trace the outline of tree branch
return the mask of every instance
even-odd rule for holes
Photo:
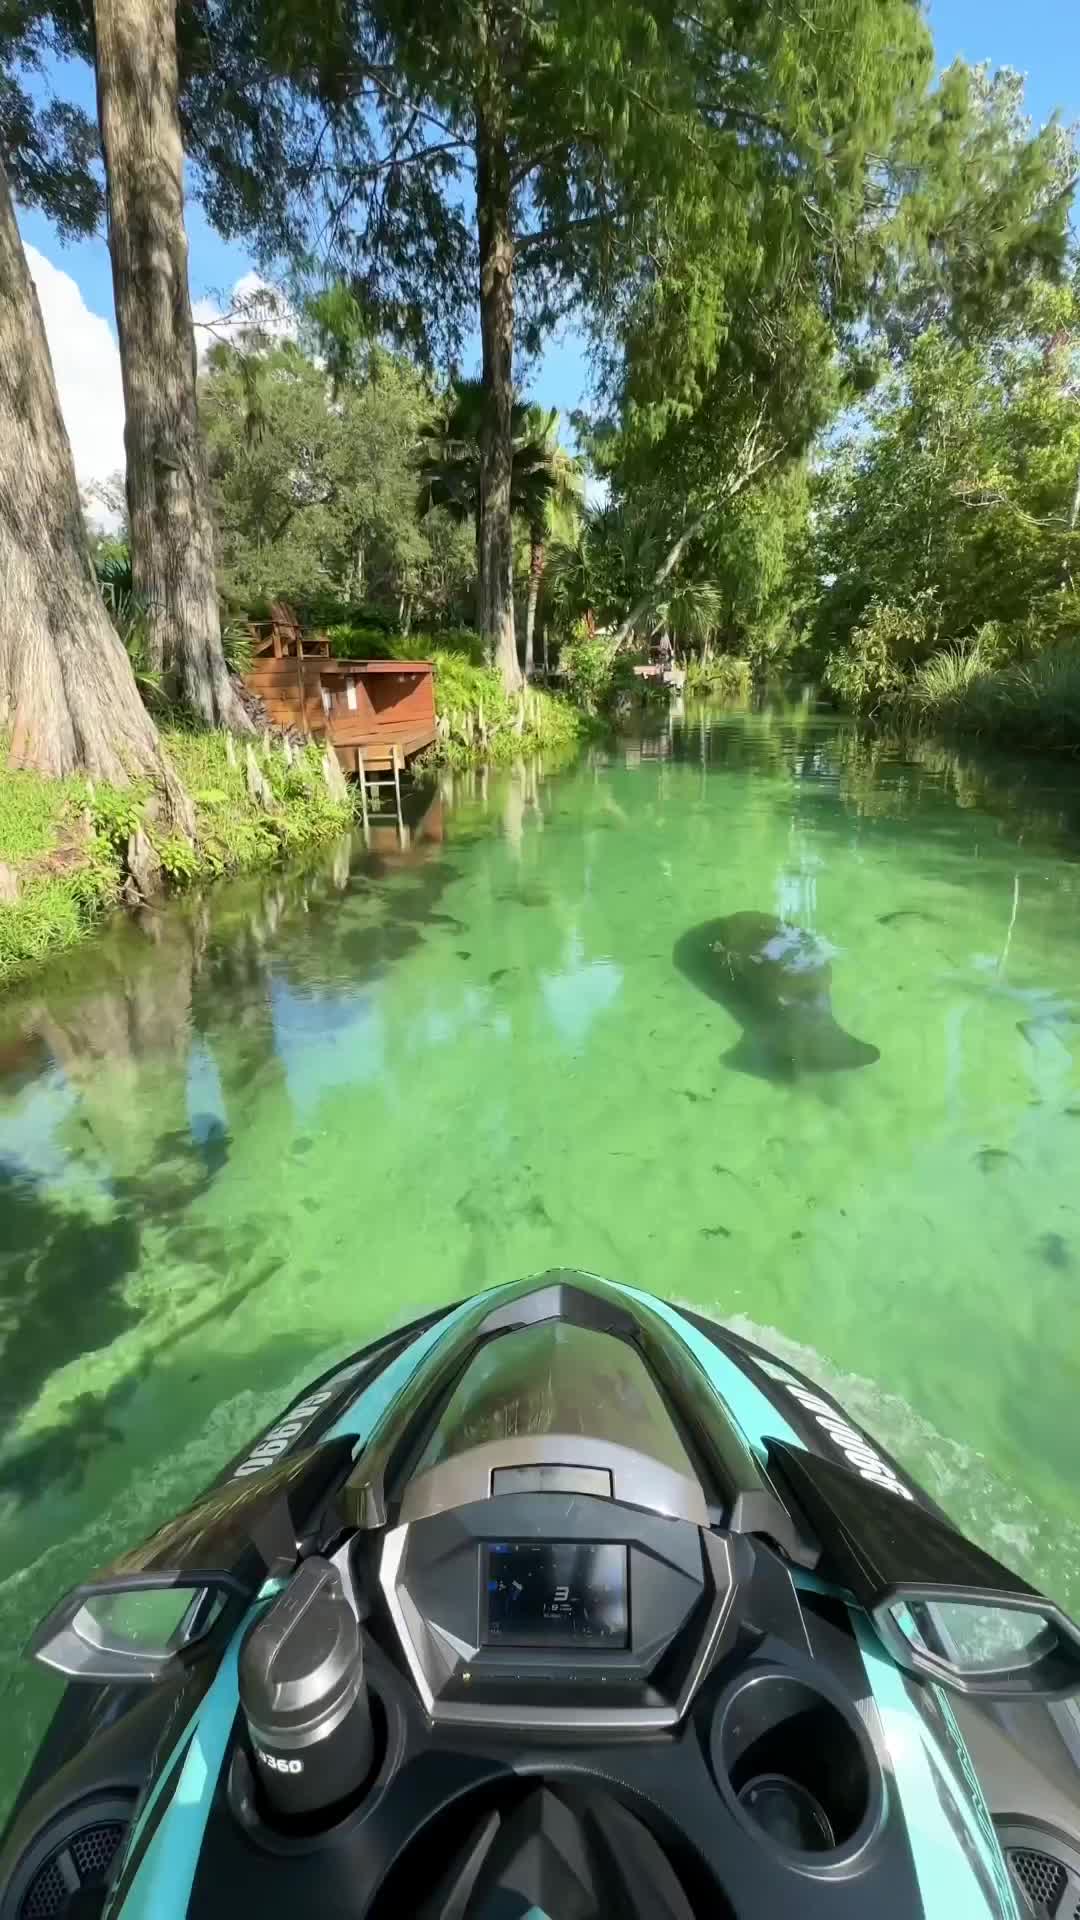
[[[657,593],[680,562],[687,548],[701,531],[713,513],[736,497],[765,468],[783,455],[789,443],[786,439],[780,442],[768,453],[755,458],[754,453],[764,417],[764,401],[757,417],[746,438],[740,468],[716,497],[683,530],[669,549],[647,589],[621,623],[615,635],[615,646],[622,646],[655,600]]]
[[[594,229],[604,224],[604,215],[596,214],[569,221],[555,227],[536,230],[530,233],[514,235],[515,254],[526,257],[530,251],[552,246],[577,233]]]

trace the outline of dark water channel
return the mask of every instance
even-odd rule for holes
[[[810,709],[749,715],[704,712],[570,765],[444,779],[408,842],[345,843],[302,871],[230,885],[108,932],[0,1006],[0,1690],[5,1724],[0,1803],[16,1781],[51,1694],[15,1657],[28,1628],[60,1590],[181,1505],[284,1399],[327,1360],[427,1305],[548,1264],[581,1265],[701,1306],[762,1338],[829,1384],[983,1541],[1080,1609],[1080,780],[1074,772],[871,742]],[[837,1027],[863,1044],[857,1060],[826,1074],[780,1059],[687,962],[687,935],[710,920],[750,912],[797,924],[828,944]]]

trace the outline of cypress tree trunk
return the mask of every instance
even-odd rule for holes
[[[478,610],[480,629],[508,692],[516,691],[522,683],[515,637],[511,495],[512,473],[513,239],[511,221],[510,163],[505,133],[491,108],[478,110],[476,141],[476,182],[480,269],[480,306],[483,384],[488,403],[481,443]]]
[[[528,677],[533,670],[536,617],[546,558],[545,538],[541,529],[535,528],[531,532],[530,549],[530,570],[526,611],[525,658],[525,673]]]
[[[0,726],[12,729],[10,764],[57,778],[79,771],[122,785],[132,776],[149,776],[165,795],[173,820],[188,830],[192,825],[191,805],[163,753],[155,726],[142,704],[127,655],[105,610],[91,565],[70,446],[61,414],[40,308],[19,235],[6,171],[0,161]]]
[[[164,673],[166,685],[207,725],[252,730],[230,682],[221,643],[207,474],[196,406],[196,360],[190,303],[183,205],[183,152],[179,124],[175,0],[94,0],[99,121],[106,163],[110,249],[126,411],[127,486],[134,586],[149,608],[151,663]]]

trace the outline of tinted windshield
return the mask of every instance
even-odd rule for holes
[[[557,1321],[501,1335],[478,1351],[446,1405],[416,1470],[421,1473],[462,1452],[495,1440],[559,1434],[584,1436],[633,1448],[692,1478],[693,1470],[659,1392],[638,1353],[628,1343],[610,1335]]]

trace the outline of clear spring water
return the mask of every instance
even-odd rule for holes
[[[300,872],[234,885],[111,930],[0,1006],[0,1804],[11,1795],[55,1692],[16,1658],[27,1630],[60,1591],[181,1506],[284,1400],[328,1360],[428,1305],[549,1264],[582,1266],[688,1301],[751,1332],[828,1384],[982,1542],[1080,1610],[1080,836],[1076,775],[866,740],[808,708],[761,714],[703,713],[552,771],[539,766],[445,780],[407,848],[383,828],[372,851],[348,842]],[[672,963],[675,942],[701,921],[745,910],[776,914],[830,943],[835,1017],[881,1056],[862,1070],[773,1080],[732,1069],[739,1024]]]

